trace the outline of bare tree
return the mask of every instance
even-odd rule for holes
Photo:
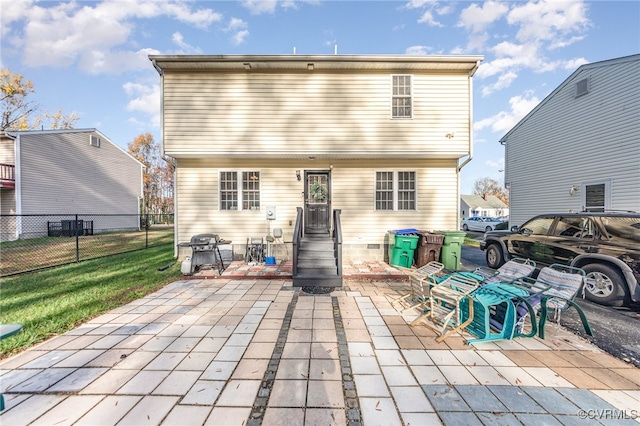
[[[499,182],[494,179],[487,177],[483,177],[476,180],[474,184],[474,195],[493,195],[500,199],[503,202],[508,205],[509,200],[509,196],[508,191],[499,184]]]

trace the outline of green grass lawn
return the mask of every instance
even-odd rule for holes
[[[46,339],[66,332],[89,320],[115,308],[153,292],[167,284],[181,278],[180,265],[176,263],[164,271],[157,269],[174,261],[172,243],[148,249],[101,258],[31,273],[1,278],[0,284],[0,323],[19,323],[23,325],[23,330],[17,334],[0,341],[0,359],[12,355]]]

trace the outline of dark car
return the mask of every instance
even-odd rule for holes
[[[585,295],[590,300],[604,305],[621,306],[629,301],[640,302],[640,213],[603,213],[583,212],[576,213],[547,214],[536,216],[519,227],[515,226],[511,230],[486,232],[479,247],[486,252],[486,264],[492,268],[497,268],[513,257],[529,258],[536,261],[539,267],[557,263],[583,268],[586,273]]]

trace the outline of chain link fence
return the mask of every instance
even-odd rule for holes
[[[105,256],[174,243],[174,214],[151,215],[66,214],[64,215],[0,215],[0,276],[8,276],[54,266],[62,265]]]

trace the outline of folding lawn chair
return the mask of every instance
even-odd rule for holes
[[[400,267],[397,268],[409,276],[410,292],[391,301],[392,305],[398,303],[403,307],[402,313],[403,313],[415,308],[420,308],[423,310],[429,300],[429,294],[430,286],[434,284],[432,278],[444,269],[444,265],[440,262],[432,261],[417,269],[412,269]]]
[[[521,336],[530,337],[534,335],[536,328],[540,338],[544,338],[544,328],[551,310],[553,314],[554,322],[560,323],[560,314],[571,307],[575,308],[581,320],[586,333],[593,337],[593,333],[583,310],[574,301],[577,294],[584,289],[585,271],[578,268],[557,264],[553,264],[541,269],[536,279],[528,278],[522,278],[511,283],[517,288],[527,290],[528,294],[523,296],[517,292],[513,293],[516,306],[520,311],[517,319],[515,337]],[[532,326],[532,330],[528,332],[524,331],[528,320]],[[539,312],[539,320],[536,326],[535,312]],[[508,288],[504,286],[503,291]]]
[[[502,282],[509,283],[521,278],[530,277],[536,269],[536,262],[529,259],[517,258],[513,258],[496,270],[485,267],[478,267],[472,272],[483,277],[481,285],[492,283]]]
[[[453,333],[462,331],[466,327],[474,320],[473,303],[470,294],[480,286],[477,281],[460,274],[452,274],[445,280],[433,285],[430,290],[429,299],[429,308],[426,312],[411,323],[413,325],[428,318],[431,322],[424,322],[427,326],[435,330],[439,335],[436,339],[437,342],[441,342]]]

